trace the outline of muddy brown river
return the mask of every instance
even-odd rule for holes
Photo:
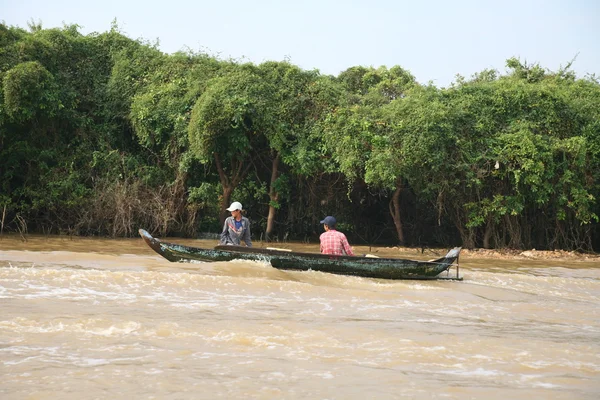
[[[0,399],[305,399],[600,399],[600,262],[587,260],[487,259],[463,255],[460,260],[461,281],[392,281],[333,275],[310,271],[280,271],[260,262],[238,261],[215,263],[171,263],[154,253],[140,238],[119,240],[31,236],[24,242],[20,237],[3,235],[0,240]],[[356,247],[356,252],[421,259],[440,257],[442,253]],[[167,240],[199,247],[214,247],[215,241],[171,239]],[[278,244],[294,250],[318,252],[318,244]]]

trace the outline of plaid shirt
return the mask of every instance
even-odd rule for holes
[[[354,254],[351,248],[345,235],[341,232],[331,229],[325,232],[320,235],[320,249],[321,253],[325,254],[340,255],[348,255],[353,256]]]

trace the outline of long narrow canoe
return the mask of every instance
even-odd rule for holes
[[[227,245],[221,245],[211,249],[199,248],[165,242],[151,236],[147,231],[140,229],[139,233],[149,247],[157,253],[171,262],[202,261],[206,262],[239,260],[251,260],[268,262],[275,268],[286,270],[312,270],[336,274],[387,279],[441,279],[440,274],[447,270],[457,262],[461,249],[460,247],[451,249],[444,257],[429,261],[389,258],[376,258],[352,256],[341,256],[312,253],[291,252],[283,250]]]

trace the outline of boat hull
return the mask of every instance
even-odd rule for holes
[[[350,256],[340,256],[311,253],[303,253],[269,249],[251,248],[240,246],[217,246],[213,249],[206,249],[165,242],[151,236],[147,231],[140,229],[139,233],[146,243],[157,253],[172,262],[198,261],[213,262],[217,261],[246,260],[260,261],[269,263],[275,268],[283,270],[311,270],[343,275],[388,279],[438,279],[441,273],[448,270],[458,259],[461,248],[455,248],[449,251],[446,256],[436,260],[427,261],[387,258],[374,258]]]

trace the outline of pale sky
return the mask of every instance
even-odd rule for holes
[[[352,66],[400,66],[408,70],[422,83],[432,82],[439,87],[447,87],[460,74],[467,77],[488,67],[506,73],[505,60],[514,56],[528,63],[539,63],[542,67],[555,71],[577,57],[572,68],[580,78],[589,73],[600,77],[600,0],[506,0],[502,1],[472,0],[438,1],[372,0],[298,0],[292,1],[242,0],[172,0],[168,1],[110,0],[94,1],[76,0],[0,0],[0,22],[27,29],[27,21],[41,22],[44,28],[61,27],[65,24],[79,24],[83,34],[109,31],[114,18],[123,33],[133,39],[142,39],[152,42],[159,41],[161,50],[170,53],[187,48],[227,59],[231,58],[258,63],[269,60],[281,61],[285,59],[306,70],[318,69],[321,73],[335,75]]]

